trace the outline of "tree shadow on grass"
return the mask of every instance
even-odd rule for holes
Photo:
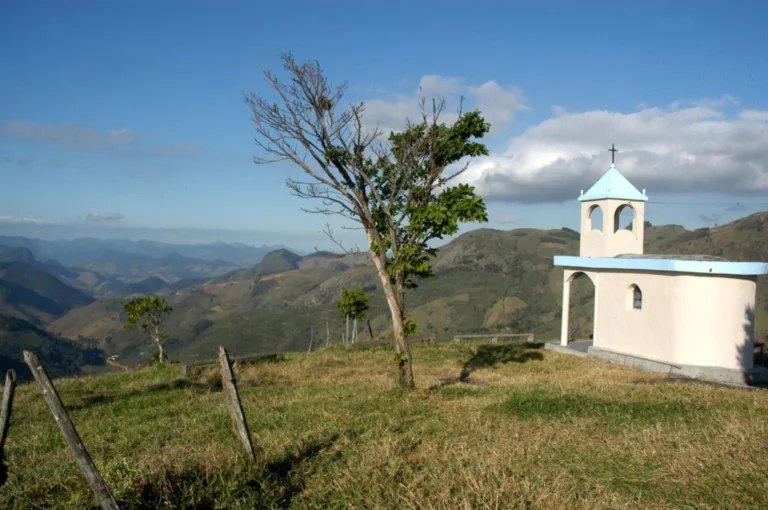
[[[222,390],[222,384],[220,379],[215,380],[208,384],[192,381],[185,379],[175,379],[170,381],[157,384],[145,389],[115,394],[99,394],[86,396],[79,398],[80,402],[71,404],[65,406],[68,411],[84,410],[93,407],[98,406],[149,394],[171,391],[186,390],[193,390],[194,392],[202,394],[212,392],[217,392]]]
[[[476,370],[486,368],[494,368],[499,365],[511,363],[523,363],[535,360],[542,360],[543,356],[540,351],[543,347],[543,343],[524,343],[522,344],[484,344],[469,350],[467,359],[463,364],[459,376],[455,378],[450,377],[441,379],[441,386],[457,383],[483,385],[483,382],[472,379],[470,375]]]
[[[208,509],[221,508],[222,502],[227,501],[241,508],[291,508],[294,499],[304,491],[311,460],[334,444],[340,436],[334,434],[325,439],[311,440],[299,446],[287,450],[270,462],[246,462],[234,463],[222,469],[206,469],[203,465],[167,472],[148,478],[139,477],[132,481],[133,490],[124,491],[119,498],[121,508],[148,509],[167,507],[182,509]]]

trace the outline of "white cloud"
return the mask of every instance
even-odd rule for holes
[[[503,131],[509,127],[518,111],[529,109],[524,103],[525,99],[520,89],[501,85],[494,81],[490,81],[477,85],[470,85],[458,78],[435,75],[426,75],[421,78],[419,85],[412,95],[401,95],[389,100],[381,99],[366,100],[364,118],[367,128],[371,129],[377,125],[386,132],[391,131],[400,131],[406,126],[406,119],[417,123],[421,118],[420,102],[423,97],[428,100],[427,109],[429,114],[432,99],[446,98],[446,109],[440,117],[443,122],[450,124],[456,120],[460,96],[465,96],[464,109],[477,108],[482,110],[486,119],[491,125],[491,134]]]
[[[522,90],[515,87],[502,87],[494,81],[489,81],[477,87],[469,87],[468,91],[475,99],[475,107],[482,111],[485,119],[491,124],[491,133],[502,131],[508,127],[514,119],[514,115],[519,111],[529,109],[525,106]]]
[[[738,115],[742,120],[749,121],[757,121],[768,122],[768,110],[744,110]]]
[[[439,75],[425,75],[421,78],[418,90],[420,90],[425,96],[456,94],[462,89],[462,81],[460,78],[450,77],[442,77]]]
[[[503,216],[496,218],[492,218],[492,219],[494,223],[503,225],[512,224],[516,223],[516,219],[514,217],[508,216]]]
[[[743,110],[734,119],[726,115],[725,108],[737,103],[730,95],[718,100],[704,100],[689,104],[676,103],[667,108],[647,107],[633,113],[623,113],[600,110],[572,113],[560,108],[553,108],[553,116],[512,139],[501,153],[474,160],[461,180],[473,185],[488,199],[513,200],[528,202],[560,201],[577,197],[580,189],[586,189],[605,171],[610,163],[608,148],[615,142],[619,151],[616,156],[616,167],[639,188],[647,188],[649,195],[658,192],[710,191],[737,194],[768,193],[768,111]]]
[[[39,225],[50,225],[55,224],[48,220],[37,218],[23,217],[8,215],[0,215],[0,224]]]
[[[90,222],[111,222],[118,221],[123,219],[123,215],[120,213],[116,213],[88,213],[86,216],[86,220]]]
[[[639,189],[646,188],[649,194],[661,192],[722,192],[736,195],[768,192],[768,110],[740,109],[740,102],[730,94],[717,98],[705,98],[692,101],[677,101],[664,108],[643,103],[630,113],[602,110],[571,112],[559,106],[552,106],[550,117],[508,141],[505,149],[474,161],[460,179],[472,185],[489,200],[511,200],[525,202],[558,202],[578,197],[579,191],[590,186],[609,168],[611,143],[618,145],[617,166]],[[442,119],[448,123],[455,121],[459,95],[467,98],[466,108],[479,108],[492,126],[492,135],[502,132],[514,122],[517,113],[527,108],[522,90],[492,80],[478,85],[471,85],[458,78],[425,74],[413,95],[402,95],[390,100],[376,99],[366,102],[365,120],[369,128],[378,121],[385,131],[404,129],[405,119],[420,120],[419,102],[421,97],[446,97],[449,105]]]

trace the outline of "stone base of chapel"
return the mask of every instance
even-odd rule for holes
[[[587,356],[593,358],[634,368],[640,370],[664,374],[673,377],[682,377],[723,384],[736,385],[753,385],[768,384],[768,368],[761,366],[755,366],[752,370],[746,371],[725,368],[675,364],[649,359],[591,346],[587,351]]]

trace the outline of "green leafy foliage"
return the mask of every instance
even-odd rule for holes
[[[163,351],[163,346],[168,336],[160,329],[165,318],[173,311],[172,307],[168,304],[165,298],[157,296],[140,296],[129,300],[124,305],[124,312],[128,319],[128,323],[123,326],[127,330],[140,330],[148,334],[152,340],[158,345],[159,351],[159,360],[162,364],[164,360]]]
[[[349,290],[343,287],[342,292],[342,297],[337,303],[337,307],[340,313],[341,317],[360,320],[364,319],[367,315],[369,308],[368,297],[363,288],[356,288]]]
[[[407,338],[413,337],[413,336],[417,335],[418,331],[418,327],[417,323],[410,318],[406,318],[404,325],[405,333]]]
[[[423,122],[402,132],[390,134],[391,156],[380,157],[375,166],[376,172],[373,182],[377,190],[369,204],[376,230],[382,241],[382,246],[387,254],[387,269],[393,283],[402,282],[405,288],[416,288],[416,278],[426,278],[435,275],[428,261],[437,254],[437,249],[429,246],[430,241],[439,240],[458,233],[460,223],[488,221],[484,200],[468,185],[446,186],[453,176],[446,168],[467,158],[489,154],[487,148],[473,139],[483,137],[491,127],[484,121],[479,111],[471,111],[463,115],[452,125]],[[374,243],[370,250],[380,255],[379,247]]]

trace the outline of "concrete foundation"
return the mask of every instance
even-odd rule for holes
[[[550,350],[552,351],[575,356],[580,357],[586,357],[587,353],[580,350],[574,349],[570,346],[562,346],[558,344],[552,343],[546,343],[544,346],[545,350]]]
[[[747,372],[736,369],[676,364],[624,354],[593,346],[588,348],[587,357],[631,367],[639,370],[664,374],[670,376],[685,377],[712,382],[736,385],[752,385],[768,383],[768,369],[761,366],[755,366]]]

